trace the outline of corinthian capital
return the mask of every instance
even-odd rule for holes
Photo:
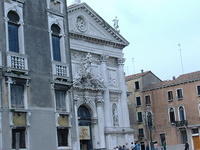
[[[118,65],[124,65],[125,59],[126,58],[118,58]]]

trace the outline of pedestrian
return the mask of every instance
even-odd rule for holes
[[[166,150],[166,141],[164,141],[163,144],[163,149]]]
[[[120,150],[123,150],[122,146],[120,144],[118,149]]]
[[[185,150],[189,150],[189,145],[187,141],[185,144]]]
[[[154,144],[154,150],[158,150],[158,143],[156,141]]]
[[[131,142],[130,150],[134,150],[134,144],[135,143]]]
[[[140,143],[139,145],[138,140],[135,144],[134,150],[140,150]]]

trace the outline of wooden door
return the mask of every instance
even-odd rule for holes
[[[193,136],[193,138],[194,150],[200,150],[200,136]]]

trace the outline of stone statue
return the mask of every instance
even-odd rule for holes
[[[118,25],[119,21],[117,17],[114,17],[116,18],[112,20],[114,24],[113,25],[114,29],[118,32],[120,31],[119,28],[119,23]]]
[[[113,115],[113,124],[114,126],[118,126],[119,124],[118,116],[117,105],[115,104],[113,104],[113,109],[112,107]]]
[[[92,57],[90,53],[89,52],[83,60],[82,63],[82,72],[86,73],[87,74],[91,72],[91,69]]]

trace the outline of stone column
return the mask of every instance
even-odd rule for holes
[[[120,103],[121,109],[122,114],[121,115],[122,123],[123,127],[130,127],[129,115],[127,101],[127,90],[125,82],[125,78],[123,66],[124,66],[124,61],[126,61],[122,58],[118,58],[118,71],[120,84],[120,88],[122,91],[121,95],[121,99]]]
[[[99,136],[99,140],[97,144],[99,149],[101,149],[105,148],[105,141],[104,126],[105,126],[104,121],[104,103],[103,98],[101,93],[99,93],[96,100],[97,109],[98,121],[98,128]]]
[[[106,63],[108,59],[108,56],[106,55],[102,55],[101,60],[101,66],[102,76],[104,80],[105,89],[104,91],[104,95],[103,100],[104,98],[104,105],[105,119],[104,117],[105,121],[105,127],[111,127],[112,125],[111,116],[111,112],[109,96],[109,89],[107,73],[107,67]]]

